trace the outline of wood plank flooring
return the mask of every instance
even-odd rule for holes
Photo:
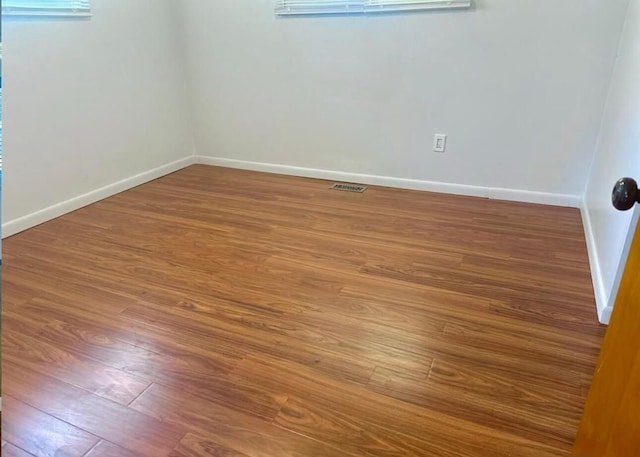
[[[8,238],[3,242],[3,456],[156,457],[358,457],[362,456],[529,457],[568,456],[605,329],[597,323],[579,210],[374,187],[361,194],[329,190],[329,182],[204,166],[193,166]]]

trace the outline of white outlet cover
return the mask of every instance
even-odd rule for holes
[[[436,152],[445,152],[447,136],[444,134],[436,134],[434,136],[433,151]]]

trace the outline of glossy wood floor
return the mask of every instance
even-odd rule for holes
[[[328,182],[202,166],[193,166],[9,238],[3,244],[3,456],[339,457],[359,456],[528,457],[567,456],[574,437],[604,329],[596,321],[580,215],[578,210],[372,187],[363,194],[331,191]]]

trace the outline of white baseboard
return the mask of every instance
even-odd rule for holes
[[[10,236],[70,212],[150,181],[181,169],[196,162],[193,155],[185,158],[169,163],[145,172],[141,173],[73,198],[51,206],[19,218],[6,222],[2,224],[2,238]]]
[[[363,174],[263,163],[196,155],[179,160],[136,175],[27,215],[2,224],[2,238],[7,237],[67,213],[178,170],[195,163],[291,175],[330,180],[337,180],[382,186],[488,198],[559,206],[580,207],[581,199],[578,195],[557,194],[500,188],[475,186]]]
[[[598,257],[598,252],[597,245],[589,212],[583,201],[580,207],[585,235],[586,242],[593,286],[598,318],[602,324],[608,324],[613,310],[613,305],[610,301],[605,289],[604,283],[602,277],[602,273]]]
[[[559,194],[510,189],[464,185],[421,180],[362,174],[275,164],[255,162],[205,156],[196,156],[196,163],[226,167],[322,179],[333,180],[338,180],[364,184],[436,192],[523,202],[572,207],[576,208],[580,207],[581,197],[577,195]]]

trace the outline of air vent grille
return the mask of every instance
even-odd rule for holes
[[[356,192],[361,193],[365,191],[366,190],[366,186],[354,184],[344,183],[334,183],[331,187],[331,189],[352,192]]]

